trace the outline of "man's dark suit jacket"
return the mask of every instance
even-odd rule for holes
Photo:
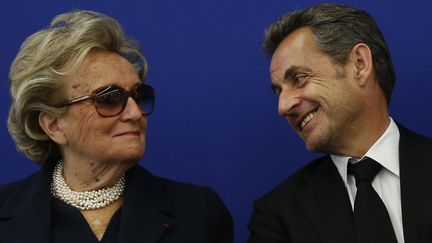
[[[248,226],[251,232],[248,243],[354,243],[353,220],[352,207],[343,181],[329,155],[325,156],[310,163],[294,174],[270,192],[254,203],[254,211]],[[417,135],[398,125],[400,133],[399,153],[400,157],[400,177],[403,226],[405,243],[421,243],[432,242],[432,139]]]
[[[232,243],[232,220],[230,215],[223,203],[214,191],[208,188],[173,181],[154,176],[139,166],[136,166],[127,172],[126,179],[126,186],[121,214],[118,242],[127,243],[208,243]],[[46,166],[39,172],[22,181],[0,187],[0,243],[50,243],[51,211],[51,203],[50,184],[52,167]]]

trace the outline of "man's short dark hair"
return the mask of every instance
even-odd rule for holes
[[[346,64],[349,55],[353,47],[357,44],[364,43],[371,49],[374,68],[376,73],[376,77],[388,103],[390,102],[391,96],[395,81],[395,75],[389,49],[380,30],[372,17],[365,11],[342,5],[336,4],[320,4],[309,8],[291,12],[281,17],[276,21],[270,25],[266,31],[263,43],[263,48],[267,53],[272,54],[281,42],[291,33],[300,28],[305,27],[310,27],[315,37],[315,41],[319,49],[331,57],[335,64],[342,66]]]

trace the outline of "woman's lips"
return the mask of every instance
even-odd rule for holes
[[[114,136],[129,136],[127,135],[136,136],[140,136],[141,132],[140,134],[140,131],[126,131],[128,132],[124,132],[116,135]]]

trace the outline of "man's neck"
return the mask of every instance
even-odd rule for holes
[[[378,121],[373,121],[365,122],[357,127],[355,130],[355,134],[348,136],[347,141],[343,142],[343,146],[336,148],[328,152],[331,154],[359,158],[363,157],[366,153],[373,145],[384,133],[389,126],[391,121],[390,117],[387,115],[383,117]]]

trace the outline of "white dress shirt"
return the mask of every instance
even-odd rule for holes
[[[401,204],[400,183],[399,160],[399,144],[400,134],[397,126],[394,121],[390,118],[390,123],[388,127],[381,137],[373,144],[362,158],[357,158],[334,155],[330,155],[339,172],[344,182],[348,192],[352,207],[354,208],[354,201],[357,190],[354,175],[347,175],[347,168],[348,162],[355,163],[366,157],[372,158],[373,159],[383,166],[372,182],[373,187],[382,200],[386,207],[390,217],[391,222],[395,232],[398,243],[404,243]]]

